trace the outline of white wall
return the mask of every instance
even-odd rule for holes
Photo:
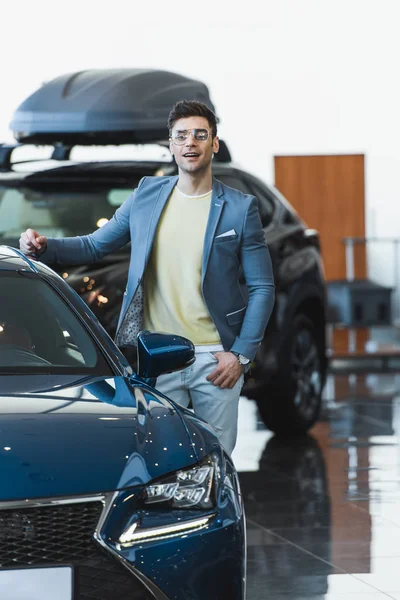
[[[382,236],[400,236],[400,207],[397,174],[400,169],[400,96],[399,73],[400,39],[398,32],[400,0],[249,0],[237,9],[231,0],[193,2],[186,0],[137,2],[116,0],[104,4],[90,0],[60,2],[32,0],[0,6],[1,74],[0,112],[0,140],[12,139],[7,129],[14,108],[44,81],[61,73],[88,68],[145,66],[169,69],[203,80],[210,88],[213,100],[222,119],[220,133],[228,142],[235,159],[248,169],[269,181],[273,180],[273,154],[341,153],[366,153],[367,234]],[[370,265],[373,275],[383,281],[391,281],[391,261],[380,257],[382,251],[373,248]]]

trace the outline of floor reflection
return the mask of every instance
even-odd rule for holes
[[[399,442],[400,412],[400,376],[392,375],[334,376],[328,382],[323,418],[307,436],[285,439],[276,437],[262,427],[254,403],[244,398],[240,401],[239,438],[233,457],[239,471],[248,525],[248,600],[264,599],[273,600],[335,600],[400,598],[400,447]]]

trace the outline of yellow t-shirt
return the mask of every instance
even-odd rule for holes
[[[144,279],[144,328],[153,331],[167,332],[187,337],[196,345],[221,344],[220,338],[203,299],[201,288],[201,273],[204,239],[210,207],[212,192],[197,196],[188,196],[179,191],[176,185],[160,219]]]

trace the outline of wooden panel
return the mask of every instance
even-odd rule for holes
[[[333,333],[333,337],[332,346],[333,353],[332,357],[336,357],[340,355],[345,355],[349,353],[349,334],[347,329],[335,329]],[[365,355],[365,345],[369,338],[369,330],[365,328],[361,328],[356,330],[355,349],[361,354]]]
[[[326,278],[328,281],[346,279],[345,247],[342,238],[349,236],[365,237],[365,194],[364,171],[364,155],[330,155],[326,156],[275,156],[275,185],[286,197],[308,226],[319,231]],[[366,250],[364,245],[357,245],[354,254],[354,273],[356,278],[363,278],[367,276]],[[344,352],[348,347],[348,330],[334,332],[334,350]],[[357,349],[363,349],[367,336],[367,330],[357,330]]]
[[[275,156],[275,185],[286,197],[309,227],[317,229],[320,234],[324,265],[327,280],[344,279],[346,275],[343,236],[365,236],[365,195],[364,172],[364,155],[338,155],[334,156]],[[355,276],[362,278],[366,276],[366,254],[364,246],[357,246],[355,254]]]

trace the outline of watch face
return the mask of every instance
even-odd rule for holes
[[[242,355],[239,355],[239,361],[242,365],[246,365],[247,364],[251,361],[250,360]]]

